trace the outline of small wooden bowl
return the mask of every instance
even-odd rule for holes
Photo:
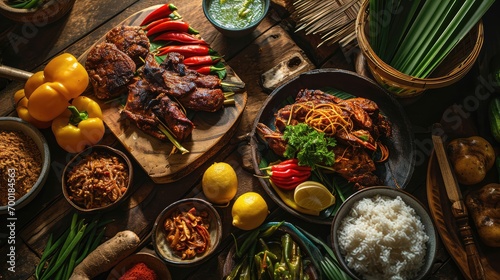
[[[4,16],[14,21],[26,23],[48,24],[55,21],[59,19],[71,10],[76,0],[54,0],[44,1],[39,7],[28,9],[24,9],[14,8],[8,5],[6,0],[0,0],[0,13]]]
[[[133,176],[133,169],[132,164],[128,157],[122,152],[118,150],[108,146],[102,145],[96,145],[86,149],[75,156],[66,166],[63,171],[62,178],[62,191],[64,196],[70,205],[80,212],[84,212],[86,213],[100,211],[105,211],[110,210],[114,208],[124,201],[130,192]],[[127,168],[128,176],[128,181],[126,184],[126,190],[117,200],[112,203],[102,207],[92,208],[86,208],[81,206],[76,203],[70,198],[70,194],[68,190],[67,178],[72,169],[82,160],[89,156],[93,152],[97,152],[100,154],[107,154],[118,157],[120,161],[124,163]]]

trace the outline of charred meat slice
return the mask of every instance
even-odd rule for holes
[[[320,90],[315,90],[303,89],[298,92],[298,93],[295,100],[296,103],[312,101],[314,101],[314,103],[338,103],[343,100],[331,94],[328,94]]]
[[[106,35],[106,42],[111,43],[116,45],[118,49],[122,51],[132,58],[136,65],[142,65],[144,59],[149,52],[150,44],[149,40],[144,31],[140,26],[130,26],[122,25],[114,28],[109,31]]]
[[[151,101],[156,97],[155,94],[150,91],[147,83],[140,79],[134,79],[134,81],[128,86],[129,92],[126,104],[121,113],[123,117],[129,119],[135,123],[138,128],[150,135],[161,140],[167,140],[166,136],[158,130],[158,122],[154,113],[151,109]]]
[[[181,104],[186,108],[197,111],[213,112],[217,111],[223,107],[224,103],[224,94],[221,89],[196,88],[196,90],[188,94],[182,96],[178,99]]]
[[[115,97],[123,93],[127,92],[127,85],[134,76],[136,70],[136,66],[133,60],[126,54],[118,49],[114,44],[108,43],[100,43],[92,48],[88,54],[85,66],[88,72],[96,97],[103,100]]]
[[[371,157],[364,149],[351,146],[346,146],[338,145],[334,147],[335,161],[333,165],[334,170],[350,182],[355,184],[355,187],[359,189],[364,187],[377,185],[381,183],[380,179],[372,172],[376,170],[375,164]]]
[[[157,63],[153,54],[148,54],[146,57],[145,64],[142,71],[145,78],[155,89],[166,94],[170,96],[177,97],[184,95],[193,91],[196,89],[196,84],[189,80],[185,79],[177,73],[167,70],[163,68]]]
[[[194,124],[187,118],[177,103],[172,101],[166,96],[159,96],[150,89],[149,84],[145,81],[140,79],[136,79],[129,86],[129,93],[125,107],[122,111],[122,115],[131,120],[143,131],[161,140],[167,140],[166,136],[158,129],[159,119],[168,127],[176,139],[181,141],[186,139],[191,133],[194,128]]]
[[[180,141],[184,140],[190,136],[194,128],[194,124],[188,119],[177,103],[173,101],[167,96],[164,96],[160,99],[158,104],[152,107],[152,109],[155,113],[156,116],[163,120],[163,121],[174,135],[176,139]]]

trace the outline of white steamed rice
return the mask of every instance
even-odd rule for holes
[[[365,198],[355,203],[349,213],[342,221],[338,231],[338,238],[339,246],[349,268],[366,279],[410,279],[415,278],[425,262],[426,244],[429,238],[421,221],[414,209],[406,204],[399,196],[394,199],[384,196],[378,195],[372,198]]]

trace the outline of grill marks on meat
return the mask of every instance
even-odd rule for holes
[[[129,86],[129,93],[126,104],[122,112],[123,116],[133,121],[140,129],[156,138],[163,140],[168,139],[158,128],[159,123],[158,119],[165,123],[176,139],[181,141],[186,139],[192,132],[194,125],[186,116],[177,103],[173,101],[167,96],[160,96],[151,90],[148,82],[137,77]]]
[[[156,90],[174,97],[179,97],[195,90],[197,85],[192,81],[185,79],[179,74],[175,72],[167,70],[163,68],[157,63],[153,54],[148,54],[145,60],[145,64],[142,71],[144,78],[154,86]]]
[[[85,66],[89,74],[90,80],[95,94],[98,99],[108,99],[119,96],[127,91],[127,85],[134,76],[136,70],[136,66],[133,60],[126,54],[118,49],[114,44],[108,43],[100,43],[90,50],[89,54],[88,54]]]
[[[178,99],[181,104],[186,108],[198,111],[214,112],[217,111],[223,107],[225,97],[221,89],[198,88],[194,91],[189,93],[182,96]]]
[[[112,29],[107,33],[105,38],[106,42],[116,45],[118,49],[122,51],[132,58],[136,65],[142,65],[144,59],[149,52],[150,44],[149,40],[144,31],[140,26],[132,26],[122,25],[116,27]]]
[[[128,92],[127,101],[125,106],[121,113],[122,118],[131,120],[138,128],[160,140],[167,140],[167,137],[157,128],[163,123],[172,133],[177,140],[182,141],[190,136],[195,126],[185,115],[184,108],[198,111],[215,112],[223,107],[225,97],[221,89],[221,81],[217,76],[200,74],[196,71],[188,70],[183,63],[184,57],[178,53],[169,53],[164,61],[160,64],[155,60],[155,55],[149,52],[150,43],[148,38],[140,26],[124,26],[116,26],[106,34],[105,41],[93,47],[87,56],[86,67],[97,98],[103,100],[113,98]]]
[[[221,83],[218,77],[211,75],[202,75],[194,71],[186,69],[182,63],[184,57],[178,53],[169,53],[164,61],[160,65],[156,62],[154,55],[150,54],[146,57],[145,64],[142,70],[144,78],[150,82],[154,88],[164,94],[176,98],[186,108],[197,111],[214,112],[219,110],[223,107],[224,101],[224,95],[220,87]]]
[[[178,104],[170,99],[168,96],[164,96],[159,99],[159,103],[152,108],[152,109],[158,117],[164,120],[164,122],[177,139],[181,141],[185,139],[190,136],[194,128],[194,124],[188,119]]]

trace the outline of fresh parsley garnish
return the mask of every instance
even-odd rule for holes
[[[325,134],[316,130],[305,123],[299,123],[301,124],[285,126],[283,137],[287,142],[287,147],[284,156],[288,158],[298,158],[300,165],[306,165],[314,168],[316,164],[331,166],[334,164],[335,159],[335,155],[332,148],[336,146],[336,141],[334,138],[325,136]]]

